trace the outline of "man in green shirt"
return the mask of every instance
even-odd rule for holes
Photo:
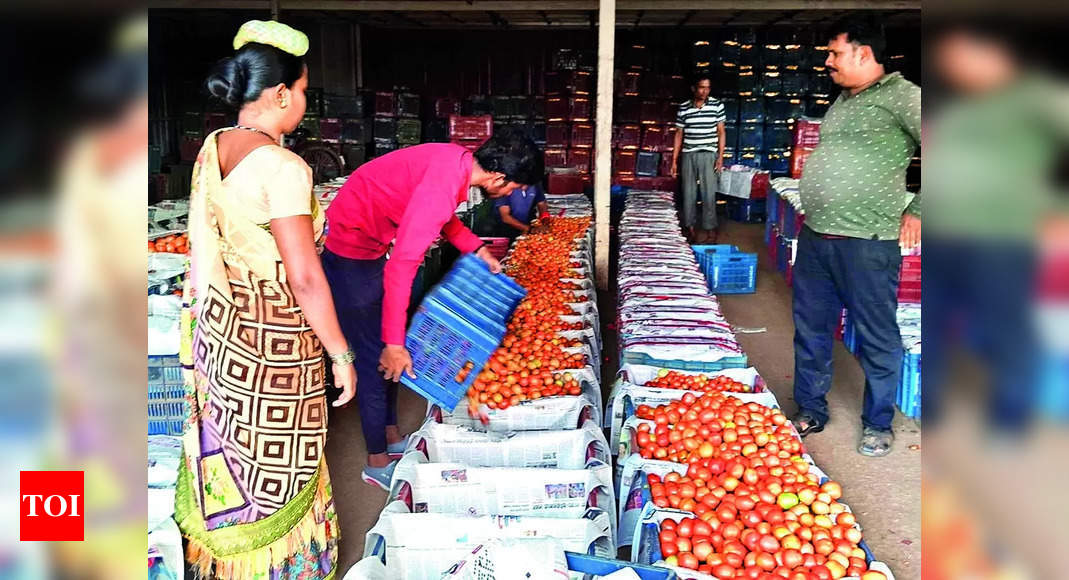
[[[819,147],[809,156],[799,188],[807,221],[799,237],[793,284],[795,335],[795,398],[800,409],[793,419],[801,435],[821,431],[828,420],[826,395],[831,386],[833,337],[842,304],[847,307],[857,327],[860,359],[866,378],[862,418],[863,430],[857,451],[870,457],[889,454],[894,436],[891,428],[896,394],[901,375],[902,343],[896,317],[901,248],[910,248],[920,243],[920,201],[905,190],[905,173],[915,149],[920,145],[921,91],[898,73],[887,74],[882,64],[886,44],[881,24],[871,17],[849,17],[832,28],[826,65],[833,81],[843,89],[823,120]]]

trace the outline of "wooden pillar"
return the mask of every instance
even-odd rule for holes
[[[596,282],[598,287],[603,290],[609,289],[610,240],[610,199],[612,150],[611,145],[613,110],[613,89],[616,6],[616,0],[599,0],[598,50],[594,185],[595,250]]]

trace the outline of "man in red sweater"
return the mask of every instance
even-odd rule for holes
[[[322,258],[342,329],[354,353],[358,384],[357,397],[369,458],[362,477],[366,482],[388,488],[396,458],[403,452],[406,442],[397,429],[397,382],[403,371],[414,377],[411,355],[404,346],[407,314],[412,283],[429,247],[441,234],[464,254],[473,252],[499,273],[500,265],[483,244],[454,214],[459,203],[467,200],[469,186],[480,186],[492,199],[507,196],[517,187],[539,183],[544,176],[543,154],[524,133],[506,129],[493,136],[473,154],[461,146],[450,144],[427,144],[401,149],[360,166],[350,177],[326,212],[329,228]]]

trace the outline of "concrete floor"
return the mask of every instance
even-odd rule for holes
[[[918,424],[900,415],[895,418],[896,441],[892,455],[875,460],[858,455],[855,449],[860,427],[860,409],[864,378],[856,359],[840,344],[836,345],[834,386],[829,397],[832,418],[824,432],[806,438],[806,445],[819,466],[844,485],[844,499],[859,517],[867,541],[877,558],[889,564],[898,580],[920,579],[920,512],[921,436]],[[791,291],[764,252],[763,226],[727,222],[723,227],[720,243],[730,243],[760,256],[757,294],[720,297],[727,320],[738,327],[766,327],[767,332],[737,336],[752,361],[788,412],[794,411],[792,392],[793,354],[792,346]],[[343,409],[331,409],[329,434],[326,451],[342,535],[339,564],[343,572],[362,557],[365,532],[374,524],[386,500],[386,493],[362,483],[360,473],[366,457],[357,409],[352,405]],[[409,433],[421,425],[426,407],[424,399],[402,387],[399,402],[401,431]],[[606,337],[605,352],[611,352],[613,341]],[[603,325],[612,321],[611,317],[602,316]]]

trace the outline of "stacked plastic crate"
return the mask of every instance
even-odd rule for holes
[[[614,104],[612,184],[628,187],[671,191],[675,190],[677,181],[671,174],[671,167],[676,129],[674,123],[679,104],[685,95],[685,81],[681,76],[657,74],[652,69],[652,59],[647,46],[637,44],[622,48],[617,62],[619,66],[614,74],[616,100]]]
[[[754,32],[740,32],[722,40],[716,47],[715,54],[704,60],[712,61],[713,93],[724,102],[727,115],[726,127],[725,164],[738,163],[767,170],[775,177],[790,175],[794,155],[791,134],[795,122],[803,117],[822,117],[830,104],[833,87],[823,65],[827,48],[822,46],[815,46],[807,32],[795,32],[784,35],[774,30],[766,30],[760,35]],[[701,45],[712,47],[711,43],[702,40]],[[696,51],[695,66],[699,65]]]
[[[544,137],[546,166],[550,173],[548,192],[554,194],[569,194],[582,192],[584,187],[591,182],[594,136],[593,109],[594,77],[591,71],[574,68],[554,70],[546,73],[544,78],[545,94],[545,124]],[[573,64],[570,59],[562,59],[558,66],[569,66]]]

